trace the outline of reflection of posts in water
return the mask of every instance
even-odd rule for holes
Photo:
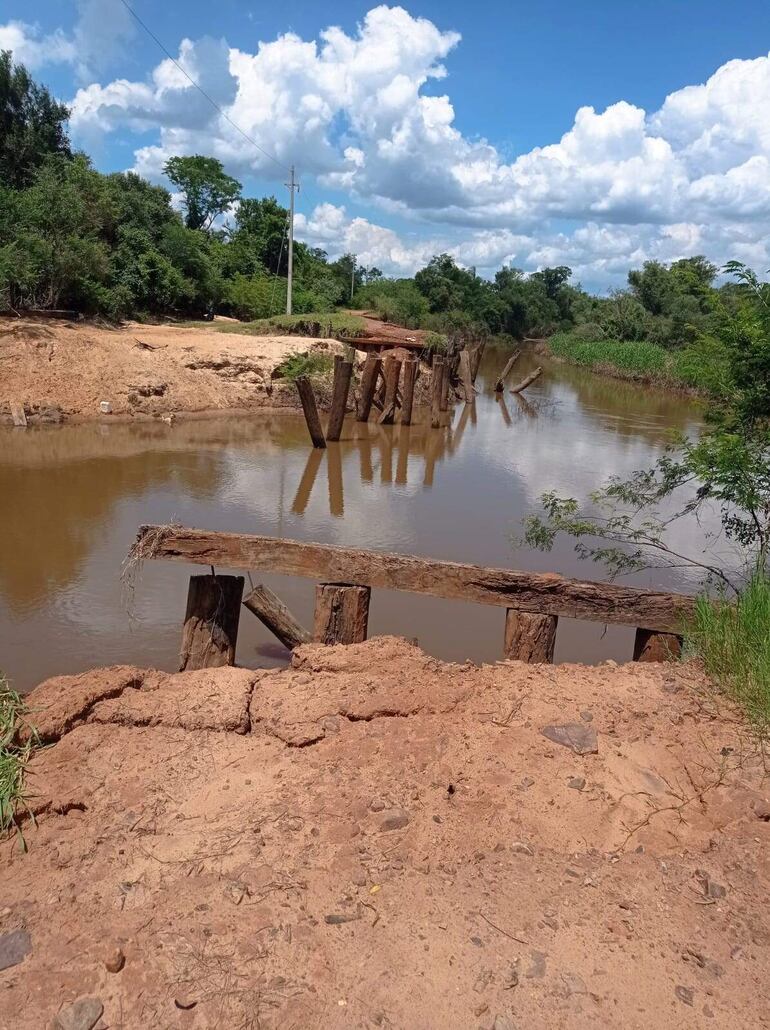
[[[380,477],[382,483],[388,483],[392,482],[392,464],[393,442],[392,431],[387,432],[378,426],[378,444],[380,451],[380,467],[381,473]]]
[[[324,453],[319,449],[313,448],[310,453],[292,505],[292,511],[296,514],[301,515],[305,513],[321,461]]]
[[[515,401],[523,414],[530,418],[537,418],[537,410],[529,401],[520,394],[514,394]]]
[[[472,426],[476,427],[477,423],[477,410],[475,400],[466,406],[470,408],[470,419]]]
[[[503,393],[501,392],[495,394],[495,399],[501,412],[505,426],[512,426],[512,421]],[[522,399],[517,397],[520,401]]]
[[[408,460],[411,435],[411,427],[402,425],[400,428],[398,446],[398,457],[396,475],[396,485],[407,485]]]
[[[466,427],[471,414],[471,408],[476,406],[465,404],[463,409],[453,436],[450,442],[449,449],[449,454],[454,454],[461,442]]]
[[[334,517],[342,517],[344,513],[344,503],[342,469],[341,452],[341,445],[337,442],[328,444],[327,450],[328,458],[327,464],[329,503],[330,514]]]
[[[361,432],[357,438],[357,445],[359,450],[360,470],[361,481],[370,483],[373,482],[373,473],[372,458],[371,439],[369,433],[368,425],[364,425]]]

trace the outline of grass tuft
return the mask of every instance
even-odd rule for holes
[[[26,807],[25,784],[25,769],[33,749],[37,743],[37,736],[28,726],[26,718],[29,713],[24,699],[15,691],[10,688],[5,677],[0,675],[0,838],[14,829],[18,830],[17,815],[20,808]],[[25,741],[19,741],[19,731],[24,728],[28,730]]]
[[[273,372],[273,378],[287,380],[291,382],[304,375],[317,378],[327,376],[332,373],[334,365],[333,356],[320,351],[311,351],[309,352],[295,353],[288,356],[276,366]]]
[[[708,674],[719,688],[743,708],[752,724],[764,733],[770,728],[770,577],[758,571],[751,578],[734,604],[702,597],[698,599],[694,619],[687,635],[688,652],[700,657]]]
[[[186,324],[192,327],[204,328],[210,331],[260,336],[269,335],[292,335],[322,338],[331,337],[352,339],[363,334],[366,328],[365,321],[358,316],[342,312],[312,313],[292,315],[279,315],[248,322],[190,322]]]

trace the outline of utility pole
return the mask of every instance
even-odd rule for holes
[[[299,184],[295,182],[295,168],[292,164],[290,171],[290,182],[285,185],[290,191],[289,228],[288,261],[288,272],[287,291],[286,314],[292,315],[293,260],[294,236],[295,192],[299,192]]]
[[[350,295],[351,305],[352,305],[353,298],[355,290],[355,283],[356,261],[356,257],[357,256],[353,255],[352,265],[351,280],[351,291]]]

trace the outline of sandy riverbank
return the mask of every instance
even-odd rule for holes
[[[256,336],[205,329],[128,323],[118,328],[105,328],[82,322],[62,322],[0,317],[0,421],[10,422],[10,402],[22,403],[32,421],[44,421],[140,418],[283,407],[298,407],[295,388],[270,379],[274,368],[290,354],[315,348],[331,353],[341,352],[341,345],[332,340],[285,336]],[[112,411],[107,416],[100,412],[100,402],[107,401]]]
[[[770,955],[766,899],[770,881],[770,793],[761,757],[743,722],[715,702],[695,668],[669,665],[600,666],[446,665],[399,640],[382,638],[346,648],[303,647],[289,670],[222,670],[174,675],[121,667],[47,681],[31,697],[37,725],[50,746],[36,754],[29,774],[37,827],[26,824],[27,855],[9,841],[1,849],[0,958],[12,933],[19,962],[0,972],[0,1028],[39,1028],[80,1001],[79,1012],[103,1013],[99,1027],[366,1027],[504,1030],[521,1027],[753,1027],[768,1024]]]

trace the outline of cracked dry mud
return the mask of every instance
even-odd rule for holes
[[[30,953],[0,973],[0,1028],[18,1030],[55,1025],[80,998],[82,1011],[103,1008],[98,1027],[390,1027],[394,1028],[757,1027],[770,1022],[767,891],[770,881],[768,783],[755,741],[733,712],[715,702],[696,670],[687,666],[445,665],[398,639],[382,638],[346,648],[302,647],[289,671],[228,669],[174,675],[123,667],[49,680],[30,696],[36,723],[49,746],[36,754],[29,781],[37,828],[25,821],[26,855],[14,840],[1,845],[0,935],[27,930]],[[582,725],[595,730],[598,752],[583,754],[542,734],[544,727]]]

